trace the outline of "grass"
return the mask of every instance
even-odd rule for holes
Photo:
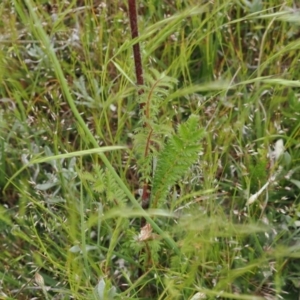
[[[293,299],[299,298],[299,166],[299,53],[299,26],[297,5],[291,0],[279,6],[276,1],[217,1],[200,4],[193,1],[139,1],[139,38],[131,41],[126,2],[72,1],[46,4],[42,1],[3,0],[0,5],[0,67],[0,201],[0,298],[7,299],[185,299]],[[162,184],[159,166],[153,185],[164,196],[146,211],[141,208],[139,193],[142,181],[151,170],[141,167],[143,163],[136,145],[142,145],[141,116],[135,82],[132,46],[136,41],[140,42],[147,91],[154,77],[164,73],[178,81],[166,78],[168,87],[153,95],[145,94],[153,106],[155,135],[160,149],[153,149],[155,155],[168,164],[170,175]],[[199,139],[195,161],[183,167],[179,178],[164,149],[172,148],[172,138],[188,124],[190,115],[198,115]],[[271,159],[279,150],[273,149],[281,138],[286,149],[277,160]],[[151,225],[140,228],[141,216]],[[175,162],[184,162],[184,153]],[[246,205],[254,194],[253,203]]]

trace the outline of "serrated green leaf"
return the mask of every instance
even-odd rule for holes
[[[153,207],[157,207],[157,203],[165,198],[168,191],[169,187],[175,184],[177,180],[181,178],[188,169],[198,158],[198,154],[201,149],[200,139],[204,136],[203,131],[199,130],[198,121],[198,117],[193,115],[186,122],[178,126],[178,133],[171,136],[163,150],[158,155],[157,165],[153,181],[152,193]]]

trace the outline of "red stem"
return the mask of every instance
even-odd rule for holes
[[[133,50],[135,66],[136,77],[137,81],[137,85],[140,86],[144,85],[143,73],[140,48],[138,41],[133,46]],[[138,31],[137,17],[136,0],[128,0],[129,11],[129,15],[131,30],[132,39],[134,39],[138,37],[139,36]],[[138,91],[140,95],[144,92],[142,88]],[[142,102],[141,107],[141,109],[144,105]]]
[[[136,42],[133,46],[134,61],[135,65],[135,69],[137,84],[139,86],[143,86],[144,84],[143,72],[141,56],[140,47],[138,42]],[[139,35],[138,32],[137,15],[136,0],[128,0],[129,15],[131,31],[132,39],[138,38]],[[143,186],[142,199],[142,205],[143,209],[145,209],[149,208],[150,193],[149,186],[147,182],[144,182]],[[138,90],[139,95],[143,94],[144,92],[143,87]],[[141,103],[140,106],[140,110],[144,109],[145,103]],[[141,226],[145,226],[145,221],[143,218]],[[146,126],[146,124],[143,125]]]

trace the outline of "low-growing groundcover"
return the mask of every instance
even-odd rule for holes
[[[255,1],[137,1],[139,37],[132,41],[127,1],[59,1],[3,0],[0,4],[0,149],[0,299],[288,299],[298,299],[300,283],[299,262],[300,250],[299,237],[299,132],[300,128],[299,73],[299,6],[297,2]],[[137,87],[132,46],[138,42],[141,50],[144,84]],[[150,193],[149,210],[142,209],[143,192]]]

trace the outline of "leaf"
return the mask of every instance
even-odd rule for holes
[[[93,251],[91,250],[96,250],[99,248],[97,246],[87,245],[86,246],[86,252]]]
[[[79,176],[81,180],[83,180],[91,182],[96,182],[96,180],[95,175],[89,172],[83,172],[81,173],[80,171]]]
[[[116,287],[114,286],[110,288],[108,292],[108,295],[109,299],[113,299],[117,294],[116,289]]]
[[[106,286],[105,282],[102,277],[96,286],[94,290],[95,294],[95,296],[96,296],[98,300],[104,300],[104,296],[105,286]]]
[[[102,180],[104,179],[98,179],[93,185],[93,190],[96,192],[102,193],[105,190],[106,186],[104,181]]]
[[[180,179],[192,164],[198,159],[198,155],[202,148],[200,142],[205,133],[199,129],[199,118],[195,115],[191,115],[188,121],[178,126],[178,133],[171,136],[163,150],[159,154],[156,169],[154,176],[152,193],[153,207],[156,208],[159,201],[166,197],[169,187],[174,185],[178,179]]]
[[[107,147],[102,147],[85,150],[72,152],[68,153],[60,154],[48,157],[41,157],[40,158],[41,154],[38,154],[35,158],[31,159],[29,163],[25,165],[21,168],[12,176],[10,178],[7,182],[3,189],[5,190],[7,187],[13,180],[15,178],[25,169],[33,164],[37,164],[47,162],[49,162],[60,159],[71,158],[79,156],[83,156],[87,155],[103,153],[104,152],[118,150],[124,149],[127,147],[119,146],[105,146]]]
[[[68,250],[73,253],[77,253],[81,252],[81,247],[80,249],[79,245],[74,245],[76,246],[73,246]]]
[[[290,166],[292,160],[291,156],[288,152],[284,152],[283,157],[283,161],[285,165],[286,166]]]
[[[138,241],[146,241],[152,238],[152,229],[151,225],[147,223],[144,227],[142,227],[140,232],[137,238]]]
[[[193,297],[189,300],[195,300],[206,299],[207,298],[205,294],[200,292],[197,292],[197,293],[193,295]]]
[[[300,181],[299,180],[291,179],[289,180],[294,184],[300,189]]]
[[[57,182],[45,182],[47,183],[39,184],[35,185],[35,189],[43,191],[45,191],[57,185],[59,183]]]
[[[101,278],[96,286],[94,290],[94,294],[97,300],[110,300],[114,299],[117,293],[116,292],[116,288],[113,286],[109,289],[107,293],[105,293],[106,284],[103,278]]]

